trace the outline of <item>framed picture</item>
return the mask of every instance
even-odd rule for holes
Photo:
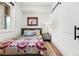
[[[38,17],[27,17],[27,25],[30,26],[38,26]]]

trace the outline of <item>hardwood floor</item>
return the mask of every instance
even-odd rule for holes
[[[45,45],[47,49],[46,53],[45,51],[45,56],[64,56],[62,54],[52,42],[45,41]]]

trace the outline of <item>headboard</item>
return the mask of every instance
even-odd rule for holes
[[[21,28],[21,35],[23,35],[25,29],[26,30],[39,30],[41,35],[42,35],[42,28]]]

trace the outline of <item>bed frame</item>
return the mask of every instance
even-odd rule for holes
[[[26,30],[39,30],[41,35],[42,35],[42,28],[21,28],[21,35],[23,35],[25,29]]]
[[[39,30],[39,31],[42,36],[42,28],[21,28],[21,35],[23,35],[25,29],[26,30]],[[31,56],[42,56],[44,55],[38,54],[26,54],[24,55]]]

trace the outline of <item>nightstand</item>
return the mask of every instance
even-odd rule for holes
[[[51,41],[51,34],[47,33],[43,33],[45,34],[42,34],[43,40],[46,41]]]

